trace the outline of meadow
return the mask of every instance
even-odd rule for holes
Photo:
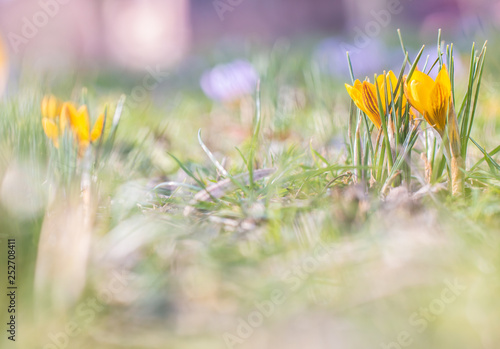
[[[444,37],[427,44],[438,58],[428,58],[421,43],[393,44],[399,62],[392,75],[372,71],[369,86],[346,57],[344,75],[331,75],[314,56],[308,43],[282,41],[269,48],[248,44],[191,58],[173,72],[124,74],[111,68],[101,70],[36,72],[20,66],[17,76],[11,76],[0,105],[0,205],[1,291],[8,288],[7,261],[10,239],[16,239],[16,342],[2,330],[1,348],[271,348],[498,348],[500,243],[499,100],[497,41],[462,44],[455,48]],[[217,90],[211,100],[200,87],[200,77],[207,68],[245,56],[259,75],[250,92],[228,97]],[[9,322],[9,298],[1,296],[2,323]],[[438,91],[426,98],[418,94]]]

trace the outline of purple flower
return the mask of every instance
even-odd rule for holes
[[[363,47],[356,47],[353,42],[343,41],[339,38],[333,37],[324,40],[317,46],[312,58],[319,66],[323,72],[344,78],[350,77],[346,54],[348,50],[353,67],[354,73],[357,78],[368,76],[372,76],[374,72],[384,69],[389,70],[392,66],[393,55],[386,54],[387,49],[381,41],[374,38],[369,40]]]
[[[437,50],[435,46],[425,48],[421,57],[418,64],[418,68],[422,71],[424,71],[424,65],[425,67],[425,73],[428,73],[429,76],[434,79],[436,78],[439,72],[439,64],[436,64],[430,72],[429,70],[438,58]],[[461,60],[459,55],[455,52],[454,59],[454,69],[455,75],[460,77],[464,76],[465,72],[465,68]],[[445,52],[442,56],[443,63],[447,64],[448,59]],[[415,59],[416,53],[412,56],[410,55],[411,59]],[[446,45],[441,49],[446,52]]]
[[[230,63],[217,65],[217,66],[203,74],[200,81],[201,88],[208,97],[216,101],[229,102],[234,101],[254,92],[259,78],[258,74],[253,66],[249,62],[242,60],[237,60]]]

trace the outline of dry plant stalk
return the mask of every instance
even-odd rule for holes
[[[92,228],[96,210],[96,206],[92,199],[89,161],[87,157],[85,167],[80,184],[80,195],[65,195],[61,193],[56,193],[61,198],[53,201],[52,205],[47,209],[41,231],[36,264],[35,277],[35,289],[39,310],[44,312],[48,310],[60,312],[65,312],[77,302],[86,285],[87,270],[92,234]]]
[[[78,198],[70,198],[56,202],[46,213],[42,227],[38,250],[35,275],[35,288],[38,302],[42,302],[39,309],[45,311],[49,309],[63,312],[75,304],[84,288],[86,283],[87,265],[91,240],[91,210],[90,204],[86,199]]]
[[[461,155],[461,145],[459,133],[458,128],[458,124],[456,115],[453,104],[450,96],[450,107],[448,115],[448,133],[451,157],[451,175],[452,195],[459,196],[463,194],[464,188],[464,177],[463,175],[464,163],[463,159]]]
[[[423,160],[425,167],[425,180],[426,184],[429,184],[431,182],[432,176],[432,165],[428,159],[426,154],[424,153],[421,154],[421,159]]]

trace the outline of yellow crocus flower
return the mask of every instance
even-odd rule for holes
[[[0,38],[0,96],[2,95],[7,83],[8,77],[9,65],[7,51],[5,47],[4,43],[1,37]]]
[[[42,116],[46,118],[54,119],[60,116],[61,115],[62,103],[59,99],[52,95],[46,95],[43,99],[41,104],[41,108]]]
[[[361,82],[360,80],[356,80],[353,86],[345,83],[346,90],[358,108],[362,110],[370,119],[379,130],[382,123],[378,105],[377,90],[376,85],[367,81]],[[393,72],[389,71],[386,75],[380,75],[376,78],[381,98],[382,106],[385,111],[386,108],[386,82],[387,84],[387,101],[391,103],[398,80]],[[406,97],[403,100],[403,109],[406,105]],[[400,86],[396,95],[396,100],[399,93]]]
[[[365,81],[362,83],[358,80],[356,80],[353,86],[345,84],[347,91],[357,107],[366,113],[366,114],[375,125],[377,128],[381,128],[381,123],[380,114],[378,108],[375,86],[367,81]]]
[[[43,98],[41,105],[42,117],[42,126],[45,133],[49,139],[51,139],[55,147],[59,148],[59,138],[64,132],[67,126],[70,125],[73,134],[78,145],[80,155],[82,155],[91,142],[95,142],[102,136],[105,118],[103,113],[98,117],[91,131],[90,129],[90,120],[87,106],[83,105],[77,109],[73,103],[69,102],[62,102],[53,95],[48,95]]]
[[[64,126],[66,123],[61,115],[62,102],[53,95],[48,95],[43,98],[41,105],[42,121],[42,126],[45,133],[48,138],[51,139],[55,147],[58,148],[59,146],[59,137],[64,130]]]
[[[410,103],[422,114],[425,119],[440,135],[443,139],[445,152],[449,154],[450,162],[452,191],[454,195],[462,195],[464,183],[463,174],[464,163],[459,149],[461,149],[457,118],[452,101],[451,81],[446,67],[444,64],[435,80],[421,72],[415,71],[411,78],[405,84],[405,93]],[[448,123],[448,136],[445,138],[445,131]]]
[[[88,147],[90,143],[98,140],[102,135],[105,121],[104,114],[101,114],[96,121],[91,130],[90,127],[90,119],[87,107],[86,105],[82,105],[77,109],[71,102],[65,102],[62,107],[62,114],[63,118],[69,120],[70,124],[79,146],[80,154]]]
[[[445,65],[444,64],[435,81],[434,79],[419,71],[415,71],[412,76],[405,84],[405,93],[412,106],[420,112],[428,123],[437,130],[442,137],[446,128],[447,116],[450,108],[451,94],[451,82]]]
[[[98,140],[101,136],[103,132],[104,125],[105,119],[105,114],[101,113],[97,119],[91,131],[90,138],[91,142],[94,142]]]
[[[53,143],[56,148],[59,148],[59,138],[60,132],[58,124],[52,119],[46,118],[44,117],[42,120],[42,126],[44,131],[48,138],[52,140]]]

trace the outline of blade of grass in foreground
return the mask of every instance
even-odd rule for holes
[[[261,123],[261,114],[260,83],[260,79],[257,83],[256,94],[256,111],[255,126],[251,141],[249,157],[248,158],[248,168],[250,184],[250,188],[253,193],[254,187],[254,177],[253,179],[255,152],[257,147],[258,139],[260,133]]]
[[[485,158],[485,159],[490,167],[491,168],[496,168],[496,170],[500,171],[500,166],[490,155],[486,150],[482,147],[472,138],[470,138],[470,139],[483,154]]]
[[[470,170],[470,172],[472,172],[478,168],[484,161],[487,161],[488,157],[484,156],[486,157],[481,158]],[[489,157],[490,158],[495,155],[499,152],[500,152],[500,146],[499,146],[495,148],[495,149],[488,153]]]
[[[212,153],[204,143],[201,138],[201,128],[198,133],[198,140],[202,148],[205,152],[211,161],[223,176],[228,178],[238,187],[248,195],[248,192],[242,183],[241,183],[228,173],[215,157]]]
[[[408,133],[406,138],[402,146],[402,151],[398,155],[391,171],[388,176],[388,180],[396,175],[396,172],[400,170],[405,162],[407,156],[410,152],[418,138],[418,131],[421,122],[414,126],[412,130]]]
[[[477,107],[477,104],[480,90],[484,68],[486,54],[487,42],[485,42],[478,56],[475,50],[475,44],[473,44],[471,54],[469,78],[467,90],[458,115],[460,124],[461,152],[463,159],[466,159],[468,145]]]
[[[204,189],[206,188],[206,185],[191,172],[179,159],[172,154],[170,153],[168,153],[187,175],[197,182],[200,187]]]
[[[393,166],[393,157],[390,142],[386,117],[387,114],[383,107],[380,92],[380,87],[377,80],[377,76],[375,76],[375,83],[377,95],[378,108],[381,121],[384,138],[384,142],[386,147],[388,163],[388,171],[390,172]],[[385,78],[385,71],[384,76]]]
[[[484,69],[486,50],[486,41],[484,45],[478,60],[478,64],[479,68],[477,81],[476,86],[476,91],[473,104],[467,131],[467,134],[463,137],[466,143],[464,146],[462,143],[462,155],[464,159],[466,158],[468,142],[471,133],[477,107],[482,80]]]

